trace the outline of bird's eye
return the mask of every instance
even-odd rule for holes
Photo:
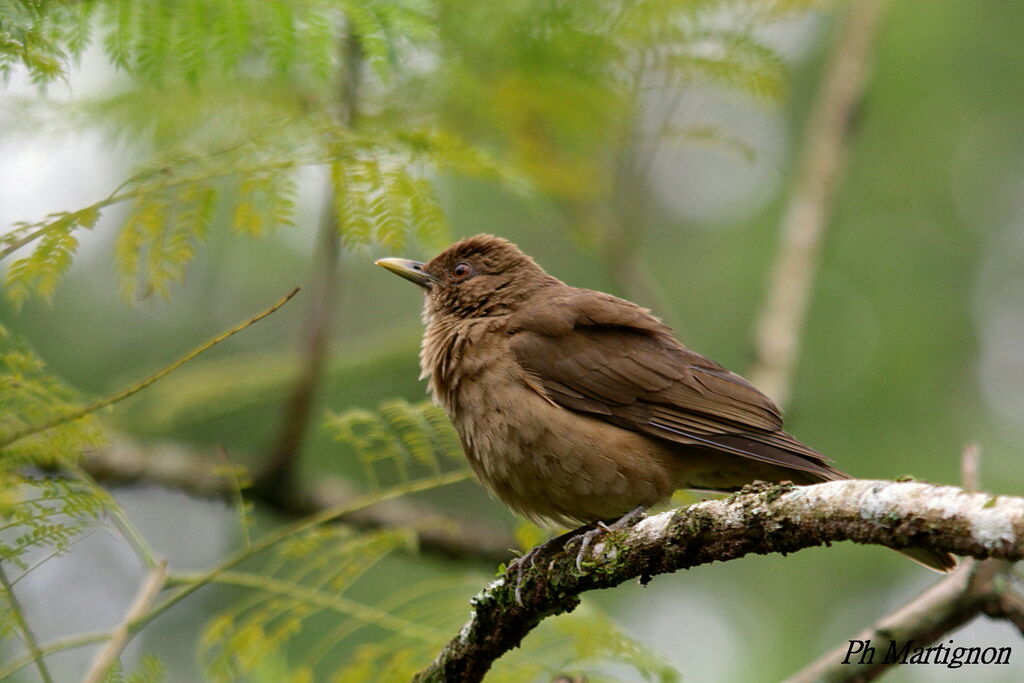
[[[452,273],[453,277],[457,280],[464,280],[471,276],[474,272],[473,268],[468,264],[464,262],[459,263],[453,268]]]

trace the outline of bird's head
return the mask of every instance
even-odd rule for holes
[[[426,296],[426,311],[429,316],[449,316],[459,318],[471,318],[511,313],[540,287],[559,283],[510,241],[484,233],[456,243],[426,263],[394,258],[380,259],[375,263],[424,288]]]

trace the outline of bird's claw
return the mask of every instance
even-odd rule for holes
[[[642,518],[646,506],[638,506],[617,520],[609,524],[602,521],[595,522],[594,527],[570,539],[566,544],[566,548],[578,540],[580,544],[575,563],[578,573],[585,574],[583,563],[589,550],[593,544],[595,540],[609,533],[629,527],[639,521],[638,517]]]
[[[505,572],[506,580],[511,580],[513,576],[515,581],[514,596],[517,605],[523,606],[522,591],[526,572],[534,567],[538,557],[548,551],[559,547],[567,549],[578,542],[580,547],[577,553],[575,563],[577,571],[581,574],[586,573],[583,567],[584,561],[595,540],[609,533],[632,526],[642,517],[646,507],[638,506],[614,522],[608,523],[601,521],[562,535],[536,546],[507,565]]]
[[[515,577],[515,583],[514,596],[517,605],[522,606],[523,604],[521,593],[522,588],[526,571],[533,568],[536,559],[547,545],[547,543],[543,543],[533,548],[523,555],[510,562],[506,568],[505,577],[511,577],[514,571]]]

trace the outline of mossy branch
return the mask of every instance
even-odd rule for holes
[[[529,566],[495,581],[474,598],[471,618],[416,681],[480,681],[496,659],[517,646],[544,618],[573,610],[585,591],[613,587],[633,578],[648,582],[654,576],[717,561],[728,561],[750,554],[787,553],[844,540],[900,548],[916,546],[979,558],[1024,559],[1024,498],[967,492],[961,488],[914,482],[847,480],[806,486],[754,484],[727,499],[709,501],[648,517],[630,528],[610,534],[592,548],[587,574],[577,572],[575,553],[544,549]]]

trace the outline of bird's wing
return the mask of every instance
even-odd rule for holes
[[[834,479],[824,457],[782,431],[782,419],[778,406],[744,379],[681,345],[672,335],[669,329],[645,310],[629,302],[590,290],[572,290],[567,294],[514,314],[509,326],[510,346],[519,364],[556,404],[665,440],[722,451]]]

